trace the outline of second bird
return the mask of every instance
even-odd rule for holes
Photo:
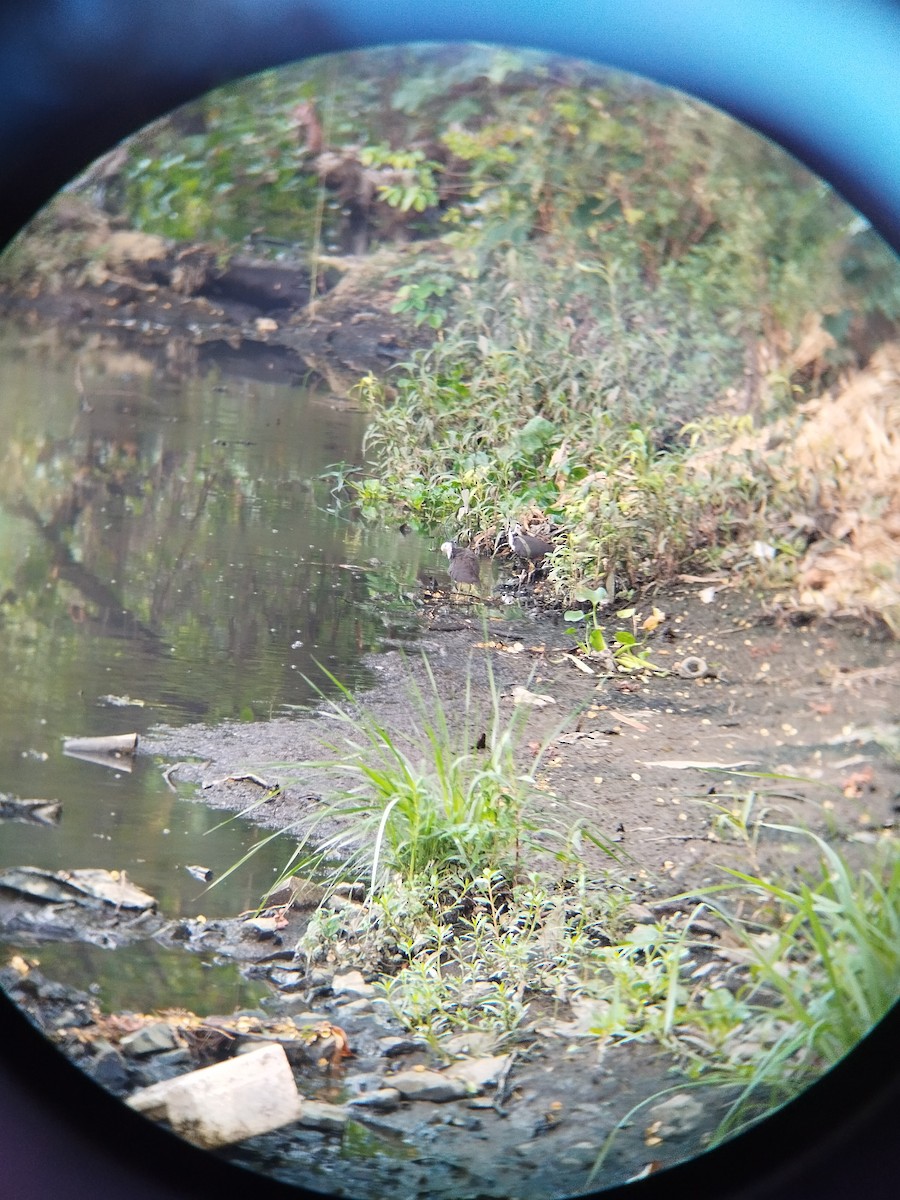
[[[449,574],[453,583],[462,586],[477,586],[480,581],[480,560],[477,554],[470,549],[448,541],[442,544],[440,549],[447,557],[449,561]]]
[[[508,544],[513,554],[531,564],[532,569],[537,566],[548,553],[554,549],[554,543],[546,538],[524,532],[518,523],[513,523],[508,530]]]

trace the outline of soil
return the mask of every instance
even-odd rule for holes
[[[600,888],[616,873],[632,895],[635,925],[672,911],[669,898],[720,881],[727,865],[780,875],[816,868],[815,844],[769,828],[748,842],[730,832],[718,809],[748,808],[751,819],[809,828],[861,863],[893,828],[900,800],[897,717],[900,664],[897,645],[883,625],[790,612],[726,580],[684,580],[637,603],[643,617],[655,606],[666,614],[647,640],[663,676],[623,674],[601,660],[578,656],[559,616],[541,610],[539,590],[524,614],[511,619],[502,605],[433,604],[423,610],[422,651],[450,711],[469,678],[476,701],[489,708],[488,662],[510,713],[516,687],[553,701],[529,709],[523,747],[554,739],[541,764],[536,816],[566,826],[582,821],[616,847],[618,863],[585,840],[586,870]],[[604,1044],[578,1024],[582,1014],[562,998],[551,1009],[535,1004],[514,1036],[496,1045],[469,1034],[456,1047],[463,1062],[511,1053],[506,1072],[465,1098],[440,1101],[406,1099],[378,1110],[365,1102],[400,1070],[447,1066],[430,1048],[408,1035],[363,983],[360,991],[339,983],[349,964],[337,954],[313,965],[293,953],[311,912],[298,902],[281,919],[171,922],[151,914],[138,929],[121,914],[105,914],[102,931],[111,946],[133,934],[235,958],[274,987],[270,1003],[224,1034],[181,1015],[102,1014],[92,999],[46,979],[23,961],[0,972],[0,981],[16,1002],[76,1061],[117,1095],[217,1060],[248,1039],[283,1039],[286,1022],[302,1029],[312,1020],[343,1030],[353,1054],[340,1062],[299,1052],[291,1059],[300,1092],[344,1111],[336,1127],[287,1126],[221,1153],[255,1170],[332,1194],[359,1197],[558,1197],[616,1183],[700,1153],[728,1100],[728,1093],[706,1093],[698,1106],[663,1051],[639,1042]],[[7,314],[139,347],[180,371],[210,362],[275,379],[319,374],[336,391],[408,351],[418,336],[390,315],[379,285],[391,268],[386,259],[346,275],[309,314],[299,276],[254,275],[255,264],[238,263],[243,295],[225,293],[222,273],[208,255],[186,285],[184,248],[133,242],[119,262],[94,260],[93,277],[64,274],[56,287],[6,292],[0,307]],[[274,764],[321,757],[334,725],[314,713],[262,723],[156,729],[141,745],[178,784],[194,788],[197,800],[277,828],[312,814],[335,781],[323,773],[288,779]],[[378,682],[360,701],[398,736],[412,724],[409,678],[424,680],[423,657],[408,648],[376,656],[369,662]],[[33,939],[96,936],[98,917],[55,905],[51,919],[19,898],[15,920],[30,922]],[[732,967],[719,949],[724,929],[709,919],[692,953],[711,984]],[[164,1019],[175,1031],[170,1048],[127,1054],[122,1037]],[[623,1121],[599,1177],[590,1174],[606,1138]],[[271,302],[273,289],[298,288],[297,305]],[[675,1109],[661,1110],[657,1092],[675,1086]]]
[[[713,831],[714,805],[757,792],[755,819],[797,825],[853,845],[870,845],[892,827],[900,794],[896,717],[900,654],[889,631],[851,620],[833,621],[766,610],[764,597],[725,585],[708,605],[699,598],[709,585],[704,581],[674,587],[645,607],[665,610],[665,619],[649,639],[652,661],[672,673],[664,677],[605,674],[604,664],[577,654],[560,617],[535,611],[516,620],[465,613],[459,606],[434,613],[419,646],[450,709],[470,678],[489,710],[488,662],[510,712],[517,685],[554,701],[529,710],[525,741],[533,746],[558,733],[540,773],[548,812],[566,825],[585,819],[621,850],[635,879],[674,891],[710,883],[721,865],[747,864],[745,847]],[[204,804],[236,811],[255,804],[249,816],[264,825],[283,828],[315,812],[320,794],[336,786],[330,776],[305,772],[302,786],[289,785],[261,805],[259,784],[238,777],[252,773],[272,783],[281,782],[271,764],[327,757],[333,726],[325,721],[302,717],[261,723],[155,730],[142,750],[179,763],[174,779],[200,784]],[[424,669],[413,648],[386,652],[368,661],[379,682],[363,698],[366,709],[397,736],[417,718],[409,680],[428,690]],[[784,862],[783,837],[762,834],[758,847],[761,867]],[[692,658],[704,661],[707,675],[683,679],[679,664],[696,671]],[[609,858],[584,846],[592,868],[609,867]],[[793,847],[788,861],[799,862]]]

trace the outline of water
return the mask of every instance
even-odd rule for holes
[[[351,521],[319,478],[332,463],[359,460],[364,417],[303,389],[215,376],[182,378],[136,353],[25,342],[10,331],[0,343],[0,718],[0,792],[62,801],[64,815],[58,828],[4,822],[0,827],[0,866],[125,868],[131,880],[156,896],[165,916],[230,915],[253,906],[275,877],[292,849],[277,839],[211,892],[184,870],[193,863],[221,872],[266,834],[237,819],[221,826],[221,815],[170,790],[157,763],[139,757],[131,770],[104,767],[62,755],[62,736],[141,732],[158,723],[261,719],[308,705],[312,694],[304,676],[322,679],[318,661],[351,687],[366,682],[362,654],[416,630],[409,596],[421,564],[438,565],[435,549],[392,530],[365,528]],[[214,970],[200,961],[178,969],[197,978],[173,997],[170,986],[177,973],[160,948],[145,944],[124,954],[69,947],[41,948],[67,981],[122,997],[126,975],[148,990],[142,1004],[199,1002]]]

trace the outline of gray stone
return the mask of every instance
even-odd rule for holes
[[[96,1052],[93,1058],[87,1066],[87,1071],[96,1082],[110,1091],[117,1092],[123,1090],[128,1082],[128,1068],[122,1055],[111,1045],[107,1043],[99,1043],[95,1048]]]
[[[301,1126],[325,1132],[342,1132],[349,1119],[349,1114],[344,1106],[309,1100],[302,1100],[298,1122]]]
[[[391,1058],[413,1053],[426,1048],[426,1043],[418,1039],[396,1036],[386,1036],[378,1039],[378,1043],[381,1049],[381,1054],[385,1057]]]
[[[469,1095],[469,1090],[464,1082],[435,1071],[425,1070],[409,1070],[387,1077],[386,1084],[397,1089],[405,1099],[438,1102],[443,1102],[461,1099]]]
[[[364,998],[369,999],[373,997],[375,993],[373,986],[366,982],[360,971],[352,970],[342,974],[336,974],[331,981],[332,990],[337,995],[346,995],[352,998]]]
[[[632,902],[623,907],[622,913],[625,918],[628,918],[637,924],[655,924],[659,918],[654,911],[647,906],[637,902]]]
[[[307,981],[304,975],[296,971],[280,967],[272,967],[268,973],[268,979],[282,992],[293,992],[305,989]]]
[[[172,1027],[164,1022],[154,1022],[121,1038],[120,1046],[123,1053],[133,1057],[142,1057],[178,1048],[177,1037]]]
[[[494,1086],[510,1060],[510,1054],[505,1054],[461,1061],[453,1064],[447,1070],[448,1075],[465,1083],[471,1091],[477,1091],[487,1086]]]
[[[351,1016],[359,1014],[364,1014],[373,1012],[373,1005],[371,1000],[366,998],[361,997],[340,1005],[336,1007],[334,1016],[339,1019],[344,1016]]]
[[[560,1153],[557,1160],[560,1165],[579,1170],[586,1170],[593,1166],[601,1152],[603,1146],[584,1141],[572,1144]]]
[[[387,1112],[394,1111],[399,1105],[402,1098],[400,1091],[393,1087],[384,1087],[359,1095],[348,1102],[349,1105],[358,1108],[364,1108],[379,1112]]]

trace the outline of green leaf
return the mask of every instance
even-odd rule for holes
[[[590,632],[588,640],[593,650],[601,652],[607,648],[607,644],[603,632],[601,628],[597,627]]]

